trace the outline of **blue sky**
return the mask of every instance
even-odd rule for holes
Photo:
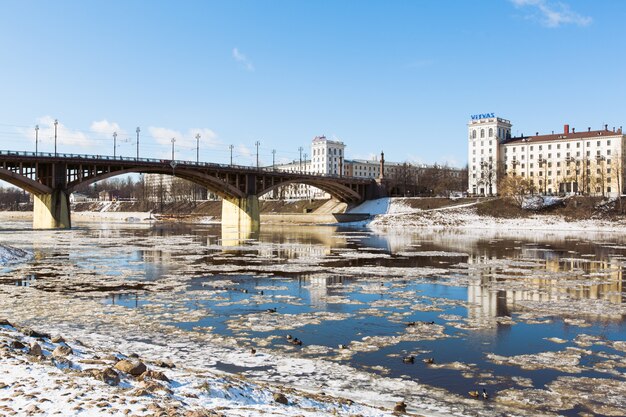
[[[559,131],[565,122],[576,128],[626,125],[625,19],[626,1],[529,0],[455,1],[181,1],[4,1],[0,18],[0,149],[34,150],[34,125],[40,124],[40,151],[53,150],[52,120],[59,119],[58,151],[95,154],[113,154],[112,131],[118,131],[118,155],[135,156],[135,127],[141,126],[140,156],[170,157],[172,136],[176,138],[177,159],[195,159],[195,133],[201,133],[201,160],[227,163],[232,143],[235,163],[252,164],[255,142],[259,140],[261,163],[271,164],[273,148],[279,161],[297,159],[299,145],[308,151],[312,137],[323,134],[346,142],[348,158],[368,158],[384,149],[387,160],[463,165],[467,162],[466,124],[471,114],[493,112],[512,121],[514,134]]]

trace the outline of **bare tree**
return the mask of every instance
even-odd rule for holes
[[[506,175],[499,180],[498,187],[499,192],[502,196],[506,197],[519,207],[521,207],[526,196],[533,193],[534,185],[532,181],[524,177],[513,175]]]

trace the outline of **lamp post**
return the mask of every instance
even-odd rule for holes
[[[272,151],[272,170],[275,170],[275,157],[276,151],[274,148]]]
[[[306,165],[307,157],[307,153],[305,153],[303,154],[304,160],[304,167],[302,171],[302,172],[306,172]]]
[[[299,152],[299,170],[302,171],[302,155],[303,147],[301,146],[298,148]]]
[[[197,141],[197,163],[199,163],[199,143],[200,137],[201,137],[199,133],[197,133],[195,137]]]
[[[171,139],[172,147],[172,158],[171,158],[173,162],[175,159],[175,152],[174,147],[176,140],[177,139],[173,138]]]
[[[54,140],[55,144],[54,148],[55,158],[57,155],[57,131],[58,121],[59,120],[55,119],[54,124],[55,129]]]
[[[255,143],[256,149],[256,167],[258,170],[259,166],[259,151],[260,141],[256,141]]]
[[[117,133],[115,132],[113,132],[114,145],[113,154],[113,158],[116,159],[116,143]]]
[[[39,155],[38,154],[38,141],[39,143],[38,137],[39,127],[37,124],[35,127],[35,156]]]
[[[138,161],[139,157],[139,139],[140,127],[137,127],[136,130],[136,158]]]
[[[229,145],[230,153],[230,166],[234,165],[233,164],[233,153],[234,145],[230,144],[232,145]]]

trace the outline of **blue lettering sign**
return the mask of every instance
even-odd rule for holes
[[[482,114],[479,114],[471,115],[471,119],[474,120],[478,120],[488,118],[493,118],[495,117],[495,113],[486,113]]]

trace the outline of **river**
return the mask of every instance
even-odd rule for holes
[[[163,343],[168,337],[159,332],[203,338],[210,345],[244,350],[254,347],[284,357],[347,365],[351,369],[399,381],[412,381],[432,388],[442,401],[449,394],[468,398],[468,391],[485,389],[491,400],[529,412],[555,412],[573,417],[583,411],[601,414],[623,407],[598,394],[588,401],[570,398],[581,384],[624,381],[626,366],[626,330],[623,279],[626,237],[616,234],[435,230],[420,229],[386,232],[336,227],[263,227],[258,238],[223,246],[219,227],[212,225],[81,224],[69,231],[31,231],[27,223],[13,222],[2,225],[1,242],[33,253],[31,260],[4,268],[0,283],[27,290],[18,303],[4,300],[1,308],[27,322],[58,326],[66,331],[99,334],[104,344],[107,335],[147,343]],[[267,364],[216,356],[210,365],[216,369],[270,382],[285,381]],[[305,383],[310,387],[329,385],[312,377]],[[528,399],[528,392],[542,401]]]

